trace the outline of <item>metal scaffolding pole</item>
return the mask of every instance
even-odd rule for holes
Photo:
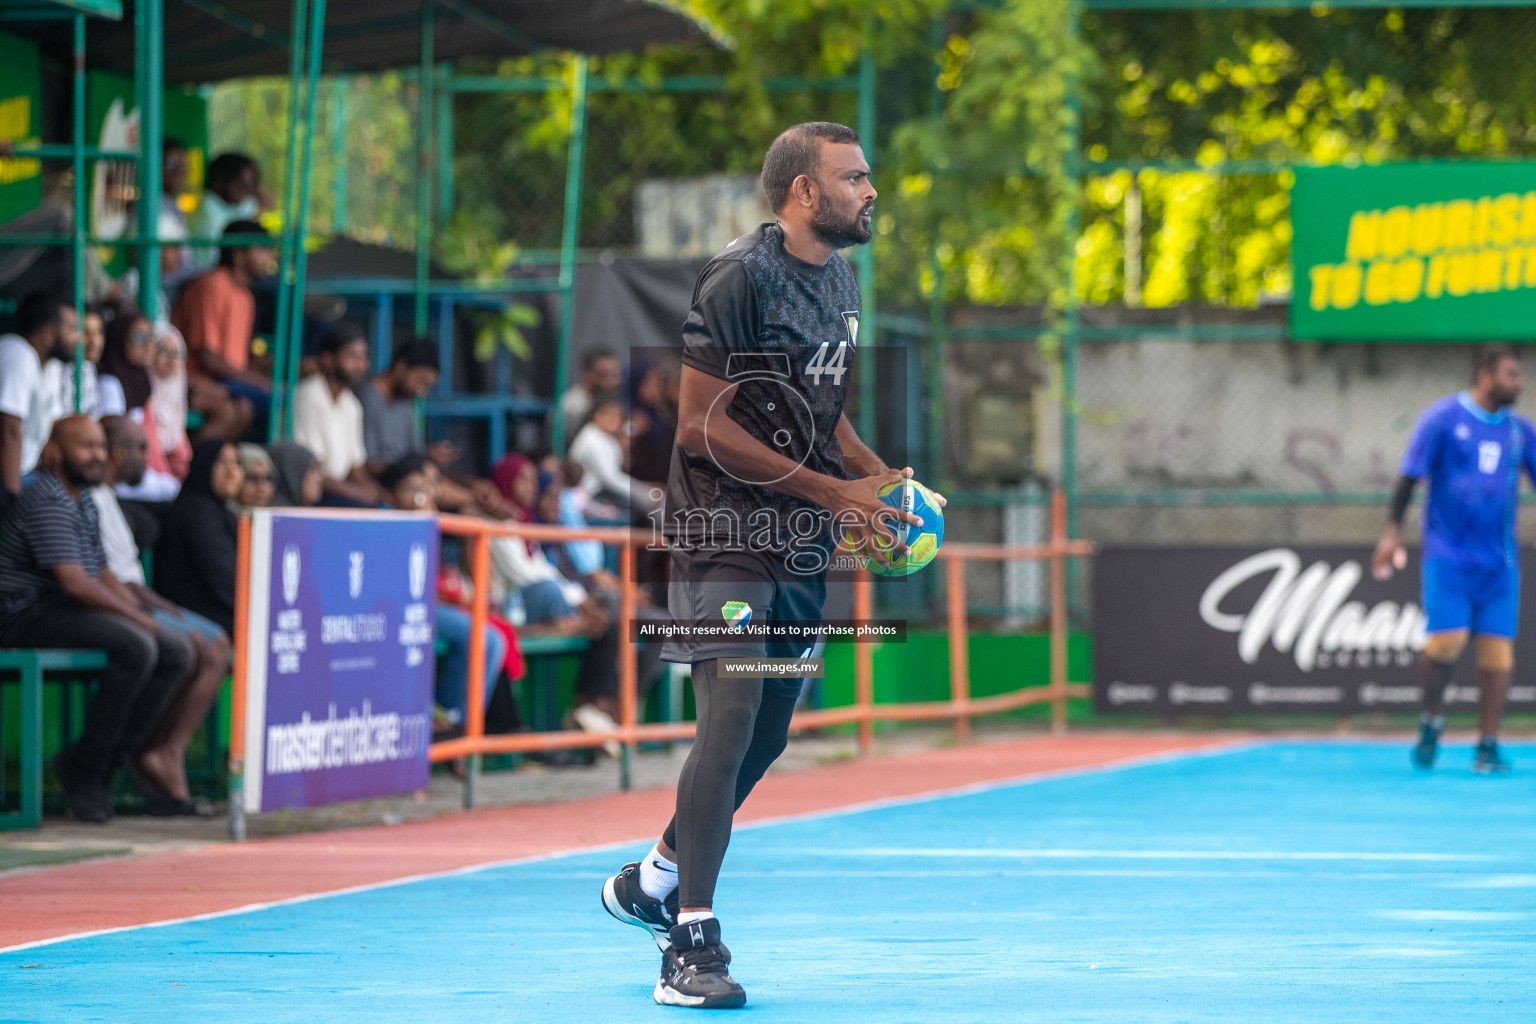
[[[78,324],[83,324],[84,306],[84,243],[86,220],[84,179],[85,55],[85,15],[77,12],[73,17],[72,161],[73,179],[73,210],[71,247],[74,303]],[[83,404],[84,344],[77,345],[74,358],[74,412],[81,412]]]
[[[348,210],[348,173],[347,144],[349,109],[348,102],[349,81],[342,76],[336,76],[332,82],[333,114],[332,118],[334,178],[333,183],[333,232],[339,235],[345,233],[349,225]]]
[[[280,384],[286,380],[286,366],[291,345],[289,335],[290,307],[294,300],[292,289],[294,258],[293,220],[296,201],[300,89],[305,41],[308,0],[293,0],[290,44],[289,101],[282,210],[283,220],[279,238],[279,258],[276,318],[274,328],[272,398],[268,422],[269,442],[282,440],[286,397]]]
[[[294,241],[295,255],[295,269],[292,300],[290,304],[285,396],[283,415],[282,436],[287,437],[292,433],[293,405],[292,397],[298,381],[308,253],[305,243],[309,226],[315,117],[322,57],[326,0],[313,0],[308,41],[309,46],[298,210]]]
[[[431,233],[432,128],[434,79],[433,64],[435,21],[435,0],[425,0],[421,15],[421,53],[418,107],[418,127],[416,205],[417,216],[415,273],[414,330],[417,335],[425,335],[428,323],[428,286]]]
[[[135,9],[136,48],[139,62],[136,66],[136,77],[141,84],[136,93],[140,112],[140,132],[138,232],[141,243],[138,255],[140,309],[152,315],[158,310],[160,286],[160,246],[158,238],[159,203],[162,190],[161,155],[163,132],[163,91],[164,57],[163,0],[139,0]]]
[[[876,152],[876,79],[874,58],[870,43],[875,23],[872,18],[866,21],[858,77],[858,131],[865,155],[873,174]],[[877,347],[874,237],[858,253],[858,274],[861,302],[856,348],[873,349]],[[866,361],[860,379],[859,432],[867,444],[876,445],[876,425],[877,364]]]
[[[554,396],[551,408],[551,447],[556,452],[563,452],[566,444],[564,419],[560,412],[560,399],[567,387],[571,370],[571,349],[574,325],[574,299],[576,260],[582,204],[581,198],[587,125],[588,64],[585,55],[576,55],[573,62],[571,112],[572,133],[568,153],[558,285],[561,297]]]

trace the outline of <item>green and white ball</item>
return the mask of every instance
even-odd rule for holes
[[[897,537],[908,546],[906,553],[886,563],[866,556],[861,564],[873,574],[890,577],[906,576],[928,565],[936,556],[943,539],[944,525],[942,510],[936,497],[930,489],[914,480],[904,480],[885,485],[879,492],[879,497],[891,507],[913,513],[923,520],[921,527],[904,521],[892,524]],[[891,550],[891,545],[878,533],[874,542],[883,555]],[[845,539],[850,539],[845,529]]]

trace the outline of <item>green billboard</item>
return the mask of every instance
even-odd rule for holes
[[[1375,341],[1475,341],[1536,339],[1536,162],[1455,162],[1296,169],[1291,201],[1294,289],[1290,314],[1292,335],[1300,339]]]
[[[0,138],[19,148],[37,145],[40,129],[41,84],[39,53],[35,43],[0,33]],[[42,171],[40,162],[32,158],[0,159],[0,224],[39,206],[42,195]]]

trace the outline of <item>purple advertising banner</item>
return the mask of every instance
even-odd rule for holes
[[[1095,703],[1099,711],[1171,714],[1417,712],[1424,700],[1416,662],[1425,640],[1425,618],[1421,607],[1418,551],[1411,552],[1408,569],[1380,582],[1370,575],[1370,548],[1277,546],[1265,548],[1105,548],[1094,558]],[[1475,661],[1469,652],[1460,662],[1446,701],[1452,711],[1474,710],[1477,700]],[[1536,602],[1523,601],[1515,665],[1536,663]],[[1536,709],[1536,688],[1518,674],[1508,696],[1511,709]]]
[[[410,792],[427,786],[433,683],[438,531],[434,517],[378,513],[257,512],[252,524],[250,618],[248,651],[245,804],[247,811],[268,811]]]

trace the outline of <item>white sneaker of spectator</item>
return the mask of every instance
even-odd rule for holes
[[[597,733],[615,731],[619,724],[609,715],[594,704],[584,704],[574,708],[571,713],[573,720],[582,731]],[[607,755],[617,759],[621,753],[621,746],[617,740],[608,740],[603,743],[602,748]]]

